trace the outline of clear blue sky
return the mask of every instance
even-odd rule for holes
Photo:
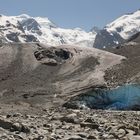
[[[140,0],[0,0],[0,12],[1,14],[10,15],[17,15],[25,13],[26,14],[33,16],[40,16],[47,17],[55,23],[61,27],[68,28],[80,27],[86,30],[90,30],[93,26],[97,26],[102,27],[109,23],[118,17],[126,13],[134,12],[140,8]]]

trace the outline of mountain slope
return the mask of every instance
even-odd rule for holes
[[[131,41],[127,43],[125,43],[119,46],[115,49],[111,48],[106,48],[105,50],[115,54],[125,56],[127,59],[120,64],[111,69],[108,69],[105,76],[105,79],[108,79],[108,84],[111,85],[123,85],[125,83],[132,83],[139,84],[140,82],[140,49],[140,35],[138,32],[132,39],[131,37]],[[112,79],[109,78],[112,77]]]
[[[137,11],[133,13],[127,14],[123,16],[122,16],[106,26],[105,29],[107,29],[107,31],[111,33],[116,32],[119,34],[120,34],[121,37],[126,40],[130,38],[133,35],[140,31],[140,10]]]
[[[23,42],[21,43],[28,42],[37,42],[46,43],[52,45],[71,44],[78,44],[80,42],[84,43],[84,41],[86,45],[92,46],[95,38],[96,34],[95,32],[90,32],[88,33],[83,30],[78,28],[72,29],[65,29],[57,27],[57,25],[56,25],[47,18],[35,17],[31,17],[27,15],[13,16],[7,16],[1,15],[0,18],[0,35],[3,42]]]
[[[0,47],[0,90],[1,95],[0,102],[7,101],[8,103],[11,101],[23,101],[35,104],[39,104],[44,103],[49,105],[53,105],[51,104],[52,99],[58,101],[59,105],[61,103],[60,100],[64,102],[66,98],[69,98],[76,95],[92,89],[94,87],[99,86],[103,86],[105,83],[104,78],[105,70],[121,62],[124,57],[100,50],[94,48],[73,46],[64,45],[55,47],[50,47],[37,43],[38,44],[32,43],[22,43],[15,44],[9,43],[11,44],[6,44]],[[56,99],[54,97],[56,93]]]
[[[100,31],[97,35],[95,40],[94,47],[101,48],[110,47],[114,46],[114,47],[125,42],[135,34],[139,32],[140,30],[140,10],[137,11],[133,13],[127,14],[122,16],[111,23],[105,26],[103,30]]]

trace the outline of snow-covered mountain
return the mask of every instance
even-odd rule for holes
[[[89,46],[93,46],[93,44],[96,34],[96,32],[87,32],[79,28],[71,29],[64,29],[59,27],[48,19],[49,18],[36,17],[32,17],[22,14],[24,15],[14,16],[7,16],[1,15],[0,18],[0,35],[1,41],[6,42],[37,42],[46,43],[52,45],[71,44],[84,44]]]
[[[137,11],[133,13],[127,14],[126,14],[117,19],[111,23],[106,25],[97,35],[95,40],[94,47],[100,48],[112,46],[117,46],[117,45],[122,43],[128,40],[135,34],[139,32],[140,32],[140,10]]]
[[[107,25],[106,25],[105,29],[106,27],[107,31],[111,33],[116,32],[124,39],[128,39],[133,35],[140,31],[140,10],[137,11],[133,13],[124,15],[117,19],[111,23]]]
[[[96,27],[92,28],[90,32],[87,32],[79,28],[71,29],[64,29],[59,27],[54,23],[47,18],[37,17],[31,17],[25,14],[17,16],[7,16],[1,15],[0,18],[0,41],[3,42],[38,42],[45,43],[49,45],[53,45],[54,46],[64,44],[74,44],[82,46],[88,46],[92,47],[93,46],[97,48],[115,47],[119,45],[120,44],[127,42],[130,38],[139,32],[140,32],[140,10],[130,14],[126,14],[115,20],[112,23],[108,24],[101,30]]]

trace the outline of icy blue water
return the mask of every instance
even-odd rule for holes
[[[88,94],[88,97],[87,95],[82,97],[82,99],[80,99],[80,104],[82,104],[91,108],[102,109],[122,110],[140,110],[140,85],[124,85],[126,86],[122,86],[115,89],[109,90],[100,89],[96,90],[93,92]]]

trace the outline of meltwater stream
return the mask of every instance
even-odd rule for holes
[[[126,86],[122,86],[115,89],[110,90],[102,89],[97,89],[89,93],[82,96],[76,98],[75,103],[79,106],[83,106],[95,109],[102,109],[119,110],[140,110],[140,85],[124,85]]]

